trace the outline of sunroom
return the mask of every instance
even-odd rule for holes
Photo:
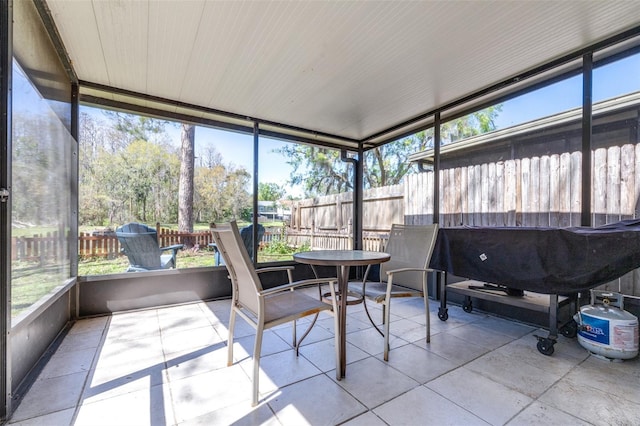
[[[89,213],[108,218],[99,223],[114,228],[134,219],[163,230],[163,223],[176,223],[178,185],[143,202],[118,196],[115,189],[134,185],[133,174],[112,187],[106,173],[115,166],[104,158],[134,161],[131,155],[94,157],[104,173],[91,182],[110,188],[107,197],[88,198],[86,156],[92,128],[109,116],[115,129],[129,116],[168,122],[166,129],[179,143],[182,124],[196,127],[197,161],[202,171],[223,165],[229,176],[239,176],[244,205],[229,197],[224,208],[201,207],[198,220],[203,223],[238,218],[253,226],[275,222],[260,239],[256,230],[251,243],[257,266],[295,265],[295,280],[314,276],[311,270],[289,258],[269,257],[265,248],[282,236],[297,247],[381,250],[392,223],[489,226],[590,227],[639,217],[640,5],[634,2],[284,2],[3,0],[0,19],[2,138],[0,185],[2,252],[0,275],[0,388],[3,400],[0,419],[11,424],[96,424],[269,423],[278,424],[397,423],[518,423],[551,421],[600,424],[639,422],[638,361],[600,363],[588,357],[574,339],[561,340],[556,354],[548,358],[536,352],[533,334],[547,319],[481,301],[472,314],[451,305],[449,322],[433,321],[433,351],[420,339],[425,327],[417,318],[420,304],[402,302],[392,323],[391,363],[380,361],[381,338],[361,320],[362,306],[350,306],[347,355],[352,379],[331,380],[330,328],[318,323],[299,357],[311,366],[300,376],[282,329],[272,332],[272,365],[265,364],[263,404],[252,410],[244,367],[216,368],[220,383],[240,383],[239,388],[214,383],[182,381],[194,376],[172,370],[202,358],[216,365],[217,350],[224,351],[231,284],[208,239],[198,245],[205,264],[189,263],[188,253],[178,254],[177,269],[125,273],[126,265],[105,271],[83,269],[85,241],[102,239],[97,221],[84,228]],[[548,383],[531,385],[480,381],[491,373],[478,367],[482,358],[525,359]],[[133,343],[163,329],[171,336],[197,329],[216,331],[197,345],[177,337],[147,366]],[[640,284],[635,270],[602,287],[628,295],[627,309],[637,315]],[[449,383],[469,373],[477,392],[490,396],[499,385],[505,410],[486,406]],[[513,205],[494,201],[508,190],[497,184],[512,164],[520,196]],[[99,352],[124,355],[110,366],[116,376],[97,385]],[[260,191],[275,182],[277,187],[300,191],[270,206]],[[47,242],[27,257],[18,241],[48,233]],[[370,392],[375,376],[385,377],[388,393]],[[437,312],[438,279],[430,278],[430,301]],[[489,346],[463,344],[474,330]],[[567,407],[561,405],[575,384],[585,384]],[[266,286],[281,284],[281,273],[272,273],[263,280]],[[597,406],[595,388],[614,396]],[[614,401],[621,405],[615,418],[602,404]],[[60,393],[71,399],[43,402],[44,395]],[[548,189],[547,199],[531,189],[534,181]],[[104,133],[98,140],[118,142],[122,134]],[[278,377],[283,365],[298,372],[289,378]],[[607,374],[619,381],[613,390],[602,382]],[[337,171],[338,179],[322,187],[322,178]],[[106,260],[123,262],[127,259],[113,251]],[[462,204],[460,191],[479,196]],[[321,154],[332,159],[332,165],[312,160]],[[90,346],[90,360],[74,358]],[[231,195],[212,192],[209,197],[220,201]],[[151,156],[150,145],[139,145],[140,152]],[[203,190],[193,204],[206,205]],[[63,373],[50,373],[53,365],[61,365]],[[146,380],[148,387],[125,386]],[[133,371],[117,370],[128,362]]]

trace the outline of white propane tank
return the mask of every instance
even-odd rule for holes
[[[637,356],[639,351],[639,337],[638,318],[623,309],[623,294],[591,290],[591,305],[582,306],[574,318],[578,326],[578,342],[586,349],[593,354],[610,359],[631,359]]]

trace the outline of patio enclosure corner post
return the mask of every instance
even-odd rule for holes
[[[439,111],[434,114],[434,158],[433,201],[433,223],[437,224],[440,223],[439,217],[440,213],[440,181],[439,177],[440,173],[440,160],[441,126],[440,112]]]
[[[357,161],[355,164],[354,207],[354,240],[353,249],[363,249],[363,212],[364,204],[363,200],[364,184],[364,158],[363,143],[359,144]]]
[[[69,176],[70,200],[71,208],[69,229],[64,231],[68,233],[66,236],[68,243],[68,257],[70,261],[70,265],[69,277],[78,277],[79,249],[79,86],[76,81],[71,84],[71,135],[73,139],[70,156],[71,160],[70,164],[71,168]],[[70,304],[70,315],[75,319],[79,317],[78,294],[78,287],[75,285],[71,291]]]
[[[10,267],[11,263],[11,199],[10,195],[11,183],[12,100],[11,89],[12,84],[13,30],[13,0],[1,1],[0,8],[0,192],[0,239],[3,245],[0,249],[0,383],[0,423],[12,413],[12,401],[11,394],[12,384],[10,338],[9,333],[11,326],[11,308],[10,304],[11,296]]]
[[[358,159],[349,157],[347,151],[343,149],[340,153],[340,157],[341,161],[350,163],[354,166],[353,185],[352,223],[352,232],[351,236],[352,240],[351,248],[355,250],[362,248],[362,219],[363,197],[363,173],[362,158],[363,154],[362,143],[358,150]]]
[[[583,55],[583,66],[582,70],[583,82],[582,117],[582,185],[581,226],[591,226],[592,222],[591,215],[591,193],[592,189],[591,180],[592,173],[591,168],[592,127],[593,121],[592,117],[593,81],[593,54],[590,52]]]
[[[252,206],[253,215],[252,216],[252,239],[251,239],[253,247],[252,252],[254,255],[252,260],[255,266],[257,263],[257,256],[259,243],[258,238],[258,208],[259,185],[258,177],[259,169],[259,123],[254,120],[253,131],[253,183]]]

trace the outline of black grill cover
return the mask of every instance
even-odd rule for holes
[[[595,228],[585,227],[557,228],[505,227],[460,227],[439,229],[430,267],[461,277],[503,285],[511,288],[549,294],[568,294],[592,288],[615,279],[640,266],[640,219],[632,219]]]

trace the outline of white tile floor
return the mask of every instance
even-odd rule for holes
[[[471,425],[475,424],[510,425],[640,425],[640,361],[609,362],[590,355],[575,340],[561,337],[552,356],[543,356],[536,348],[535,332],[546,335],[546,331],[479,313],[467,313],[451,305],[447,323],[437,319],[437,302],[431,301],[432,342],[424,342],[424,317],[421,299],[407,299],[393,302],[391,353],[389,363],[382,360],[382,338],[371,328],[360,304],[348,307],[348,343],[346,379],[336,382],[332,319],[328,316],[319,320],[296,357],[290,343],[290,325],[266,332],[263,346],[260,378],[261,404],[253,409],[250,403],[253,329],[238,318],[234,354],[237,361],[231,368],[226,365],[226,342],[230,300],[217,301],[128,313],[77,321],[15,412],[9,425],[297,425]]]

